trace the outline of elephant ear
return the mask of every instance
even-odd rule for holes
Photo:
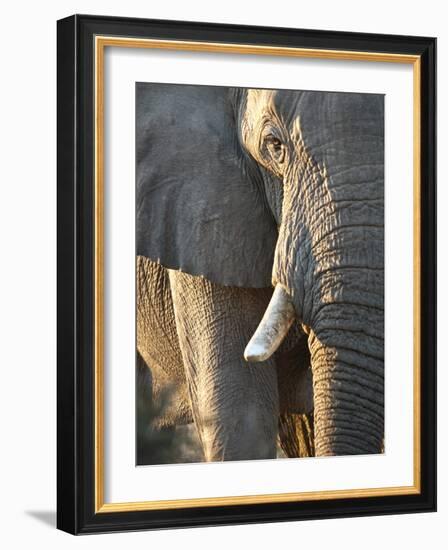
[[[277,234],[276,224],[265,199],[262,182],[257,170],[244,155],[239,144],[235,115],[230,101],[228,88],[200,86],[137,83],[136,89],[136,197],[137,253],[170,268],[205,277],[216,283],[231,286],[270,287],[273,258]]]

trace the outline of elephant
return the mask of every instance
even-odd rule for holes
[[[194,421],[206,461],[275,458],[278,435],[288,456],[321,456],[380,453],[383,449],[384,415],[384,97],[374,94],[231,88],[227,87],[136,83],[136,168],[137,350],[151,370],[155,398],[165,396],[166,407],[157,421],[161,427]]]

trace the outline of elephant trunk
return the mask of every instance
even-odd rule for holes
[[[302,319],[309,330],[308,344],[310,352],[313,382],[315,433],[315,450],[317,456],[381,453],[384,431],[384,298],[383,241],[380,228],[352,228],[343,236],[344,250],[336,250],[329,241],[319,255],[313,248],[312,277],[305,275],[305,281],[310,281],[310,286],[305,285],[305,299],[301,302],[299,293],[295,292],[296,310],[301,307]]]
[[[292,227],[286,224],[281,228],[274,273],[274,279],[284,295],[283,303],[294,304],[295,315],[309,335],[309,345],[313,378],[315,437],[315,455],[367,454],[381,452],[384,432],[384,248],[381,204],[364,206],[349,205],[335,213],[331,213],[325,221],[309,230],[304,225]],[[268,310],[262,323],[259,334],[284,332],[274,330],[275,316],[270,317]],[[265,346],[272,352],[276,346]],[[270,331],[264,330],[263,326],[270,326]]]
[[[309,336],[309,344],[313,377],[316,456],[323,456],[349,454],[381,453],[384,433],[384,385],[383,336],[376,334],[378,328],[383,326],[381,311],[364,309],[358,318],[363,318],[363,322],[354,327],[352,310],[346,312],[338,306],[338,316],[340,321],[330,328],[332,313],[327,311],[329,317],[326,328],[317,333],[312,330]],[[368,327],[375,327],[371,331]]]
[[[315,435],[315,450],[317,456],[381,453],[384,434],[384,281],[382,228],[376,227],[363,227],[340,230],[339,235],[343,234],[344,249],[335,251],[334,243],[328,241],[319,255],[313,248],[312,276],[304,279],[311,281],[310,287],[305,286],[305,299],[302,303],[297,299],[298,307],[302,307],[302,317],[310,330],[308,341],[313,377]]]

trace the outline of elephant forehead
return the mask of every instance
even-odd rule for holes
[[[370,167],[369,178],[372,174],[372,166],[376,167],[375,181],[382,178],[384,159],[384,96],[380,94],[305,91],[301,92],[282,91],[274,95],[274,107],[279,116],[286,124],[293,143],[305,148],[318,166],[325,167],[330,179],[336,184],[340,183],[359,182],[362,166]]]
[[[274,99],[276,92],[275,90],[266,90],[250,89],[247,91],[246,106],[243,118],[241,132],[244,143],[249,150],[255,145],[257,141],[264,122],[270,119],[274,116]]]
[[[381,137],[383,133],[384,96],[380,94],[306,91],[282,91],[277,92],[273,99],[274,107],[279,116],[286,122],[292,132],[299,118],[302,133],[310,146],[317,145],[325,146],[324,140],[328,140],[328,143],[334,142],[341,138],[346,137],[357,139],[368,130],[377,137]]]
[[[247,112],[256,119],[257,115],[262,116],[264,113],[266,111],[273,107],[274,103],[274,99],[276,94],[276,90],[254,89],[249,89],[247,93]]]

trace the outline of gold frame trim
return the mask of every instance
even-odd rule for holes
[[[95,492],[94,503],[95,513],[102,513],[189,508],[215,506],[308,501],[419,494],[421,490],[421,430],[420,419],[421,397],[420,377],[421,361],[420,323],[421,308],[420,303],[421,239],[420,231],[421,219],[421,178],[420,174],[421,136],[420,124],[421,120],[421,61],[420,56],[411,55],[284,47],[261,46],[248,44],[235,44],[189,41],[126,38],[111,36],[96,36],[94,45],[95,67],[95,284],[95,343],[94,347],[95,391],[95,469]],[[414,371],[413,382],[414,466],[413,485],[409,486],[272,494],[152,501],[113,503],[104,503],[104,365],[103,348],[104,344],[103,321],[104,293],[104,130],[104,52],[106,47],[143,48],[214,53],[228,53],[374,62],[413,64],[413,152],[414,242],[413,290],[414,304],[414,351],[413,355]]]

